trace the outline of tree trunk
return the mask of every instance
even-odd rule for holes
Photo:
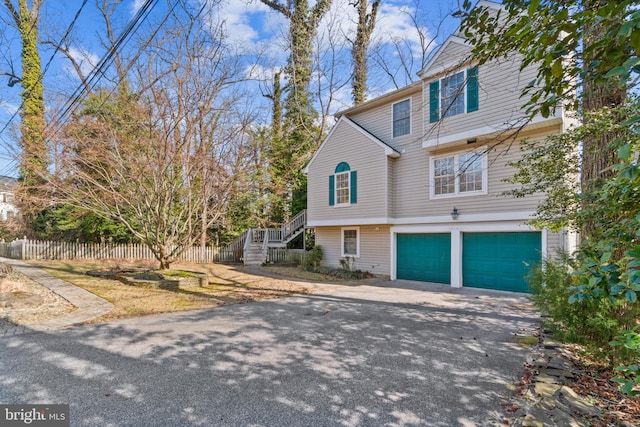
[[[28,223],[34,218],[42,205],[42,197],[41,192],[44,188],[48,165],[47,150],[44,134],[45,129],[43,80],[40,57],[38,49],[38,30],[41,1],[32,1],[31,11],[28,7],[27,0],[19,0],[17,12],[9,1],[5,0],[5,4],[12,14],[15,20],[21,37],[22,45],[21,61],[22,65],[22,88],[21,137],[20,141],[22,152],[20,164],[20,171],[22,178],[20,186],[16,192],[16,200],[24,218]]]
[[[367,76],[368,72],[367,61],[367,51],[375,23],[380,0],[373,0],[371,12],[368,12],[368,0],[359,0],[354,3],[358,10],[358,23],[356,33],[356,37],[352,47],[352,56],[354,64],[352,87],[352,92],[354,104],[358,105],[364,102],[366,98]]]
[[[313,71],[313,63],[312,59],[313,43],[320,21],[330,8],[332,0],[318,0],[313,7],[309,7],[309,0],[289,0],[285,2],[277,0],[259,0],[272,9],[283,14],[289,20],[289,46],[291,52],[286,69],[289,81],[284,106],[284,124],[281,138],[273,140],[270,152],[270,176],[272,189],[272,201],[271,218],[279,222],[285,220],[291,208],[290,203],[292,191],[298,194],[307,189],[302,187],[300,170],[310,158],[320,142],[322,131],[315,123],[316,115],[311,98],[309,87]],[[274,113],[282,110],[278,109]]]
[[[605,180],[614,176],[615,172],[609,168],[616,163],[616,156],[617,150],[614,144],[619,135],[612,132],[590,137],[586,137],[583,143],[581,174],[580,180],[583,197],[582,208],[587,209],[595,202],[594,193],[602,186]],[[624,105],[626,97],[626,88],[620,85],[616,77],[607,79],[602,75],[594,71],[589,71],[584,75],[582,101],[583,114],[585,123],[589,122],[589,113],[607,107],[615,108]],[[583,47],[585,52],[584,59],[584,69],[589,70],[589,64],[604,60],[594,51],[589,50],[593,45],[606,36],[602,23],[597,22],[592,25],[584,28]],[[595,230],[595,221],[585,220],[581,226],[581,239],[588,239]],[[598,9],[602,0],[587,0],[583,3],[586,11]]]

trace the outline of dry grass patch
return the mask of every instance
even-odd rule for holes
[[[308,271],[304,268],[299,266],[281,265],[267,265],[260,268],[268,273],[314,282],[344,282],[348,280],[344,278],[336,277],[316,272]]]
[[[206,272],[209,276],[209,283],[203,287],[175,288],[156,288],[127,285],[117,280],[90,276],[85,273],[90,270],[121,269],[137,267],[154,267],[150,264],[146,265],[139,263],[107,261],[96,262],[76,261],[30,261],[35,265],[52,275],[89,291],[109,301],[114,305],[114,310],[90,323],[152,314],[218,307],[223,305],[277,298],[309,292],[306,288],[297,283],[281,279],[260,276],[244,272],[241,267],[218,264],[198,264],[176,263],[172,266],[172,270],[183,270],[199,272]]]
[[[64,299],[47,288],[16,272],[11,272],[0,275],[0,335],[2,329],[16,325],[30,325],[51,320],[72,311],[76,308]]]

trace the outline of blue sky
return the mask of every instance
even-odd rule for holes
[[[216,8],[216,25],[223,24],[229,41],[247,54],[247,59],[260,52],[260,59],[253,63],[248,59],[246,74],[252,78],[270,80],[273,72],[285,64],[288,54],[283,38],[288,26],[282,15],[271,10],[257,0],[223,0]],[[428,37],[436,40],[428,48],[433,51],[459,24],[450,18],[439,24],[449,13],[458,7],[458,0],[383,0],[378,17],[374,40],[385,60],[392,64],[391,70],[401,68],[396,47],[401,46],[419,53],[420,35],[416,29],[415,20]],[[9,77],[2,75],[13,67],[19,72],[20,44],[15,31],[5,26],[0,31],[0,129],[5,128],[0,135],[0,175],[17,176],[16,143],[19,116],[15,114],[20,104],[20,85],[8,86]],[[81,12],[70,36],[70,52],[81,64],[84,73],[89,73],[106,51],[99,41],[99,35],[105,32],[94,0],[88,0]],[[81,82],[62,53],[55,54],[51,46],[43,46],[41,53],[42,66],[52,61],[44,77],[48,112],[53,115]],[[83,0],[45,0],[41,16],[43,23],[40,33],[41,39],[49,38],[60,41],[82,4]],[[328,46],[330,34],[351,35],[355,30],[355,8],[343,0],[334,0],[334,5],[320,25],[319,46]],[[395,83],[374,63],[370,63],[369,98],[373,97],[411,82],[399,74]],[[129,22],[145,0],[124,0],[115,11],[116,34]],[[337,110],[350,106],[351,100],[350,85],[346,85],[335,93],[332,109]],[[165,0],[158,0],[147,21],[151,26],[167,13]],[[124,49],[136,49],[135,36]],[[6,10],[2,4],[0,17],[7,19]],[[414,62],[411,74],[419,71]],[[344,46],[343,58],[349,58]],[[201,3],[208,0],[192,0]],[[269,122],[266,114],[263,121]]]

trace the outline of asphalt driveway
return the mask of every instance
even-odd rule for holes
[[[503,417],[500,404],[520,378],[528,350],[515,343],[514,333],[531,332],[538,317],[522,295],[466,289],[452,291],[446,286],[421,286],[407,289],[372,286],[324,286],[313,295],[224,307],[215,309],[155,316],[70,328],[53,332],[37,332],[0,338],[0,403],[70,403],[71,426],[445,426],[500,425]]]

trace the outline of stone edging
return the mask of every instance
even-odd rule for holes
[[[579,395],[567,385],[575,380],[577,373],[577,369],[572,362],[563,356],[564,351],[561,344],[545,337],[531,363],[527,368],[531,370],[531,381],[521,389],[522,398],[525,402],[524,416],[515,421],[514,426],[531,427],[563,426],[580,427],[593,425],[594,421],[602,419],[602,410],[583,397]]]

